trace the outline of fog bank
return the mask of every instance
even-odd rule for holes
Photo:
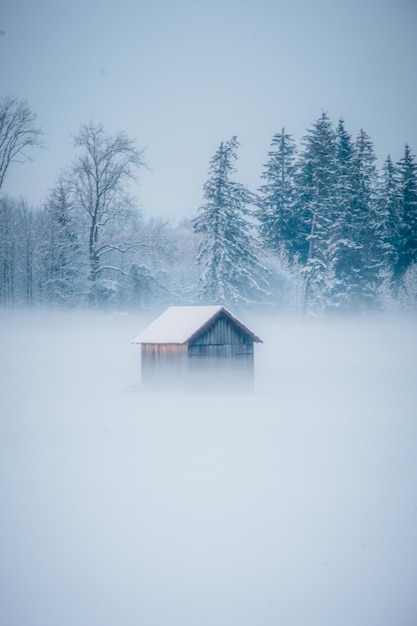
[[[243,321],[265,341],[255,349],[255,394],[239,396],[148,393],[140,387],[139,349],[129,342],[154,316],[0,311],[0,492],[2,507],[0,522],[0,623],[10,626],[134,626],[186,625],[295,626],[410,626],[417,621],[417,327],[414,318],[380,318],[333,320],[301,320],[248,315]]]

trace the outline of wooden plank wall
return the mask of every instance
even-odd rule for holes
[[[174,387],[181,384],[186,375],[188,355],[187,350],[187,345],[175,344],[142,344],[141,357],[142,383],[147,386],[153,386]]]
[[[213,325],[189,344],[188,352],[189,360],[188,366],[190,383],[197,390],[202,390],[206,385],[208,391],[216,389],[223,392],[249,391],[253,388],[254,372],[254,346],[252,340],[226,317],[219,317]]]
[[[210,327],[203,333],[197,337],[194,341],[190,342],[190,345],[219,345],[252,344],[252,340],[237,327],[226,317],[220,316],[211,327]]]

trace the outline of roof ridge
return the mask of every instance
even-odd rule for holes
[[[137,344],[149,343],[162,344],[184,344],[190,341],[204,331],[211,322],[223,312],[257,343],[262,341],[251,331],[223,305],[174,305],[169,307],[134,338],[132,343]]]

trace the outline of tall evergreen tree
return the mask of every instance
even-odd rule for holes
[[[254,202],[254,196],[241,184],[231,179],[236,170],[235,165],[237,158],[238,141],[235,136],[230,141],[222,142],[210,162],[209,177],[204,186],[204,195],[205,203],[199,208],[199,214],[193,221],[194,231],[203,235],[199,246],[197,261],[201,269],[200,280],[200,297],[203,302],[236,305],[258,302],[266,297],[267,293],[266,271],[258,259],[252,226],[248,219],[247,205]]]
[[[399,243],[397,251],[397,260],[395,268],[395,275],[397,282],[400,280],[410,266],[417,261],[417,164],[409,146],[406,144],[403,158],[398,162],[399,185],[399,195],[398,193],[400,223],[399,228]]]
[[[337,206],[335,202],[337,174],[336,149],[336,141],[335,132],[328,116],[324,111],[303,139],[304,149],[300,159],[297,181],[299,189],[298,210],[300,216],[299,223],[299,228],[303,230],[304,245],[301,251],[301,258],[305,263],[305,284],[303,308],[306,312],[310,304],[324,306],[323,298],[328,285],[332,278],[329,260],[329,237],[331,229],[337,218]]]
[[[392,272],[397,265],[398,259],[398,254],[400,243],[399,183],[397,167],[393,162],[389,154],[383,165],[379,179],[378,190],[378,202],[380,214],[384,221],[381,235],[383,248],[387,267],[387,271]]]
[[[266,182],[259,189],[259,207],[258,216],[260,224],[259,231],[263,242],[267,248],[277,253],[283,249],[292,257],[296,251],[294,241],[297,237],[294,211],[295,199],[295,179],[296,165],[295,161],[296,149],[294,140],[283,128],[281,132],[274,135],[271,142],[272,149],[268,153],[269,159],[265,165],[262,177]]]
[[[355,150],[351,134],[346,130],[343,119],[340,119],[336,130],[336,173],[337,177],[336,190],[336,200],[338,208],[338,212],[342,215],[347,213],[352,200],[352,178],[353,162]]]
[[[351,274],[351,256],[356,247],[354,234],[355,230],[352,226],[351,206],[353,199],[352,176],[354,153],[354,147],[350,133],[346,130],[343,119],[340,119],[336,130],[336,179],[334,194],[334,214],[333,221],[329,228],[328,242],[329,246],[329,264],[332,269],[332,280],[328,286],[328,291],[332,307],[344,308],[349,297],[347,292]]]
[[[381,278],[381,273],[384,268],[386,257],[384,249],[384,231],[386,223],[385,208],[380,206],[377,201],[377,180],[376,157],[372,141],[365,131],[361,130],[355,143],[355,151],[353,177],[353,196],[352,211],[355,217],[356,229],[356,240],[358,253],[353,260],[351,283],[351,290],[352,302],[355,307],[366,307],[373,306],[376,294]]]
[[[70,198],[68,191],[64,183],[60,182],[51,192],[46,202],[43,214],[43,233],[40,251],[42,266],[42,281],[47,301],[55,303],[67,303],[76,304],[87,290],[87,277],[88,255],[87,250],[82,244],[82,228],[74,213],[74,205]]]
[[[370,305],[375,296],[379,274],[384,262],[382,232],[386,224],[382,209],[376,201],[377,171],[375,165],[376,159],[372,142],[369,136],[362,129],[353,145],[339,123],[338,138],[338,168],[339,176],[337,198],[339,209],[333,249],[333,265],[335,276],[333,295],[333,304],[344,310],[354,310]]]

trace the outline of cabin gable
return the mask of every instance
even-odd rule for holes
[[[188,346],[205,345],[237,345],[253,343],[253,339],[226,315],[221,313],[208,325],[199,330],[188,342]]]

